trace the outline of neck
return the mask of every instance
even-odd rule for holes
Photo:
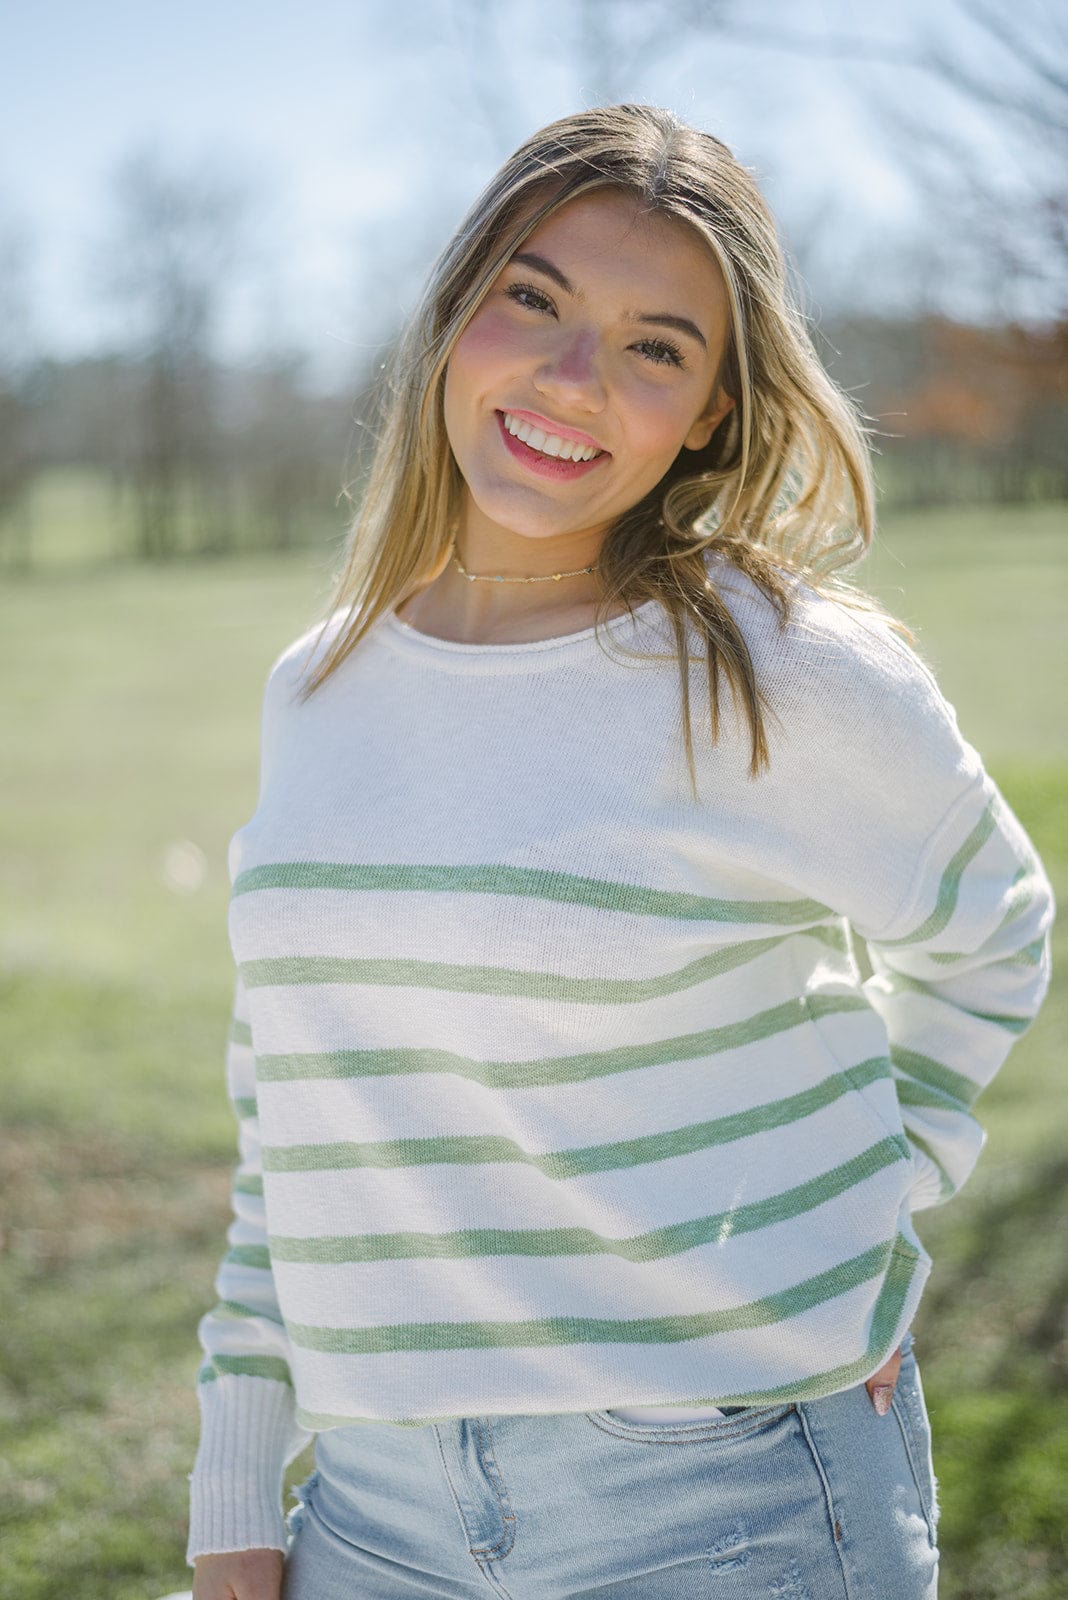
[[[467,582],[503,583],[511,585],[524,585],[559,582],[563,580],[590,576],[596,571],[596,562],[578,569],[523,576],[515,576],[498,573],[479,574],[466,569],[454,544],[451,559],[458,572]]]
[[[591,623],[602,591],[595,567],[605,532],[603,527],[560,536],[527,537],[492,523],[469,505],[463,509],[453,540],[432,580],[396,609],[402,619],[430,633],[475,643],[552,637]]]

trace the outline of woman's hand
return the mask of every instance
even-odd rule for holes
[[[901,1352],[900,1347],[883,1366],[865,1383],[873,1405],[879,1415],[885,1415],[890,1407],[901,1366]]]
[[[278,1549],[254,1549],[198,1556],[194,1563],[193,1600],[280,1600],[284,1555]]]

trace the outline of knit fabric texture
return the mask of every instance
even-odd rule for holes
[[[793,618],[783,629],[771,604],[734,568],[714,559],[709,571],[744,632],[769,709],[770,769],[752,779],[748,728],[724,691],[719,741],[712,743],[705,664],[695,636],[691,691],[698,796],[688,785],[673,631],[655,600],[601,628],[527,644],[471,645],[423,635],[388,613],[305,704],[295,698],[301,671],[344,617],[304,634],[274,662],[264,691],[259,804],[230,842],[230,935],[237,975],[226,1066],[241,1148],[218,1302],[200,1324],[202,1440],[193,1475],[189,1553],[287,1545],[280,1491],[284,1467],[316,1430],[376,1421],[411,1427],[471,1415],[592,1411],[626,1406],[745,1405],[817,1398],[864,1381],[892,1354],[914,1316],[931,1263],[910,1217],[957,1192],[984,1144],[973,1103],[1037,1011],[1048,984],[1051,889],[1030,841],[968,743],[927,667],[889,626],[793,581]],[[872,975],[863,979],[855,937],[865,940]]]

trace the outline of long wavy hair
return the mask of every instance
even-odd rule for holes
[[[791,613],[791,574],[859,609],[882,613],[875,601],[843,580],[841,572],[861,558],[873,538],[874,500],[867,434],[860,413],[826,375],[793,294],[773,219],[752,175],[722,142],[657,107],[624,104],[583,111],[554,122],[525,141],[488,184],[433,267],[420,302],[394,351],[378,390],[374,455],[332,584],[324,621],[344,612],[324,655],[299,692],[304,700],[330,676],[381,616],[437,576],[448,561],[464,486],[446,435],[443,402],[446,371],[453,348],[499,274],[527,236],[569,200],[609,186],[637,197],[644,207],[688,223],[711,250],[726,285],[730,324],[721,382],[735,403],[703,450],[683,449],[657,485],[612,524],[599,549],[595,637],[607,616],[656,598],[671,620],[680,672],[682,725],[691,783],[696,791],[689,692],[692,632],[696,624],[707,670],[713,741],[718,737],[720,684],[725,679],[749,729],[753,777],[767,764],[766,705],[744,637],[709,575],[708,552],[718,550],[762,589],[784,624]]]

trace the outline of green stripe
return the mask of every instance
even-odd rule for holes
[[[935,1059],[897,1044],[891,1044],[890,1056],[896,1072],[901,1072],[927,1086],[939,1091],[957,1106],[965,1110],[970,1109],[983,1087]]]
[[[255,1117],[257,1113],[257,1101],[255,1096],[237,1096],[232,1098],[232,1104],[238,1118],[243,1120]]]
[[[234,1356],[215,1354],[208,1365],[202,1367],[198,1375],[198,1382],[208,1382],[225,1375],[260,1377],[282,1382],[292,1387],[292,1380],[288,1363],[282,1358],[266,1356]]]
[[[793,925],[822,920],[833,915],[829,908],[814,900],[762,901],[729,900],[651,888],[647,886],[500,863],[460,865],[293,862],[264,864],[240,872],[232,885],[232,896],[270,888],[397,892],[402,891],[493,894],[552,900],[628,914],[722,922]]]
[[[436,1259],[513,1255],[532,1257],[587,1255],[610,1255],[636,1263],[652,1261],[787,1221],[834,1199],[889,1166],[911,1157],[905,1137],[892,1136],[812,1179],[773,1196],[714,1214],[659,1228],[628,1239],[608,1238],[586,1228],[504,1230],[474,1229],[443,1233],[407,1232],[302,1238],[271,1236],[271,1260],[318,1265],[337,1265],[400,1259]]]
[[[936,1089],[919,1084],[906,1077],[896,1078],[895,1086],[899,1103],[902,1107],[931,1108],[951,1111],[960,1114],[968,1114],[956,1099]]]
[[[895,939],[882,939],[875,941],[879,948],[893,948],[921,942],[930,939],[947,926],[957,905],[961,879],[968,865],[995,829],[994,801],[992,797],[974,828],[949,862],[941,879],[934,909],[928,918],[909,934]]]
[[[356,1327],[327,1327],[287,1323],[289,1335],[297,1346],[326,1354],[365,1355],[377,1353],[565,1346],[570,1344],[631,1343],[666,1344],[768,1326],[800,1315],[818,1305],[849,1292],[886,1270],[895,1242],[890,1239],[834,1267],[779,1292],[728,1310],[632,1319],[589,1318],[565,1316],[515,1321],[410,1323]]]
[[[456,1416],[440,1416],[411,1419],[386,1419],[341,1415],[337,1414],[306,1411],[298,1405],[295,1409],[296,1420],[311,1432],[323,1431],[342,1426],[379,1425],[416,1428],[457,1420]]]
[[[805,1400],[840,1391],[867,1377],[872,1371],[873,1360],[881,1355],[887,1360],[891,1352],[888,1348],[898,1326],[917,1269],[921,1264],[920,1253],[899,1233],[893,1242],[885,1279],[873,1311],[870,1337],[867,1352],[855,1361],[824,1372],[799,1384],[788,1384],[772,1390],[751,1392],[747,1395],[710,1400],[709,1404],[754,1403],[761,1404],[776,1400]]]
[[[262,1197],[263,1193],[262,1177],[258,1174],[236,1174],[232,1186],[233,1192],[246,1195]]]
[[[283,1320],[279,1314],[265,1309],[259,1309],[231,1300],[221,1300],[213,1307],[212,1315],[218,1318],[227,1319],[263,1319],[282,1326]]]
[[[842,1391],[866,1378],[888,1358],[921,1258],[912,1245],[900,1235],[894,1240],[885,1278],[873,1310],[870,1334],[866,1351],[853,1361],[771,1390],[740,1391],[726,1394],[718,1392],[700,1397],[685,1396],[672,1403],[700,1405],[765,1405],[771,1403],[804,1402]],[[381,1423],[381,1419],[306,1411],[297,1405],[296,1421],[313,1432],[334,1427]],[[460,1413],[409,1419],[390,1419],[385,1425],[401,1427],[419,1427],[460,1420]]]
[[[231,1024],[229,1037],[232,1042],[239,1045],[248,1046],[252,1045],[251,1029],[249,1023],[233,1018]]]
[[[237,1245],[230,1248],[224,1258],[227,1263],[258,1269],[270,1270],[271,1263],[269,1250],[266,1246],[252,1245]]]
[[[1040,879],[1031,863],[1020,867],[1014,878],[1005,902],[1007,910],[991,936],[992,939],[1007,926],[1021,918],[1034,904],[1041,889]],[[955,964],[974,960],[974,952],[929,952],[928,959],[937,964]],[[1031,884],[1039,884],[1039,889],[1032,890]]]
[[[1028,1017],[1023,1018],[971,1011],[967,1013],[979,1020],[991,1023],[1016,1036],[1020,1036],[1031,1026],[1032,1018]]]
[[[1041,964],[1045,957],[1047,938],[1044,934],[1014,954],[1010,959],[1013,964],[1036,966]]]
[[[434,1047],[404,1047],[258,1056],[255,1064],[258,1082],[320,1079],[325,1080],[430,1072],[449,1073],[498,1089],[540,1087],[569,1084],[683,1060],[692,1060],[757,1042],[824,1016],[871,1009],[867,997],[855,994],[829,994],[798,997],[735,1023],[649,1042],[563,1056],[537,1057],[520,1061],[484,1061]]]
[[[848,1094],[890,1076],[890,1061],[880,1056],[834,1074],[806,1090],[741,1112],[663,1132],[583,1148],[537,1154],[528,1151],[506,1135],[457,1135],[372,1142],[342,1142],[264,1147],[263,1170],[274,1172],[340,1171],[356,1168],[382,1168],[437,1164],[522,1163],[556,1181],[673,1159],[794,1123]]]
[[[277,985],[354,984],[414,987],[475,994],[530,998],[580,1004],[621,1004],[642,1002],[686,990],[739,967],[775,949],[796,933],[728,945],[666,974],[634,979],[604,979],[544,971],[393,958],[388,959],[309,956],[268,958],[241,963],[242,977],[249,988]],[[808,930],[825,944],[845,953],[847,939],[841,926]]]
[[[314,956],[269,958],[241,963],[242,975],[247,987],[317,984],[357,984],[416,987],[447,991],[529,998],[581,1004],[620,1004],[641,1002],[680,992],[737,968],[773,950],[796,933],[727,945],[667,974],[635,979],[593,979],[564,973],[404,959],[325,957]],[[820,927],[801,931],[843,954],[847,947],[845,931],[840,927]]]
[[[921,1150],[935,1166],[940,1176],[940,1200],[945,1200],[955,1193],[957,1187],[930,1145],[911,1128],[908,1133],[909,1141]]]
[[[882,978],[885,989],[894,994],[907,992],[919,994],[943,1004],[949,1004],[956,1010],[977,1020],[992,1023],[1016,1035],[1022,1034],[1030,1025],[1033,1019],[1029,1016],[1024,1018],[979,1012],[966,1007],[955,1001],[948,1001],[929,983],[899,971],[884,974]]]

